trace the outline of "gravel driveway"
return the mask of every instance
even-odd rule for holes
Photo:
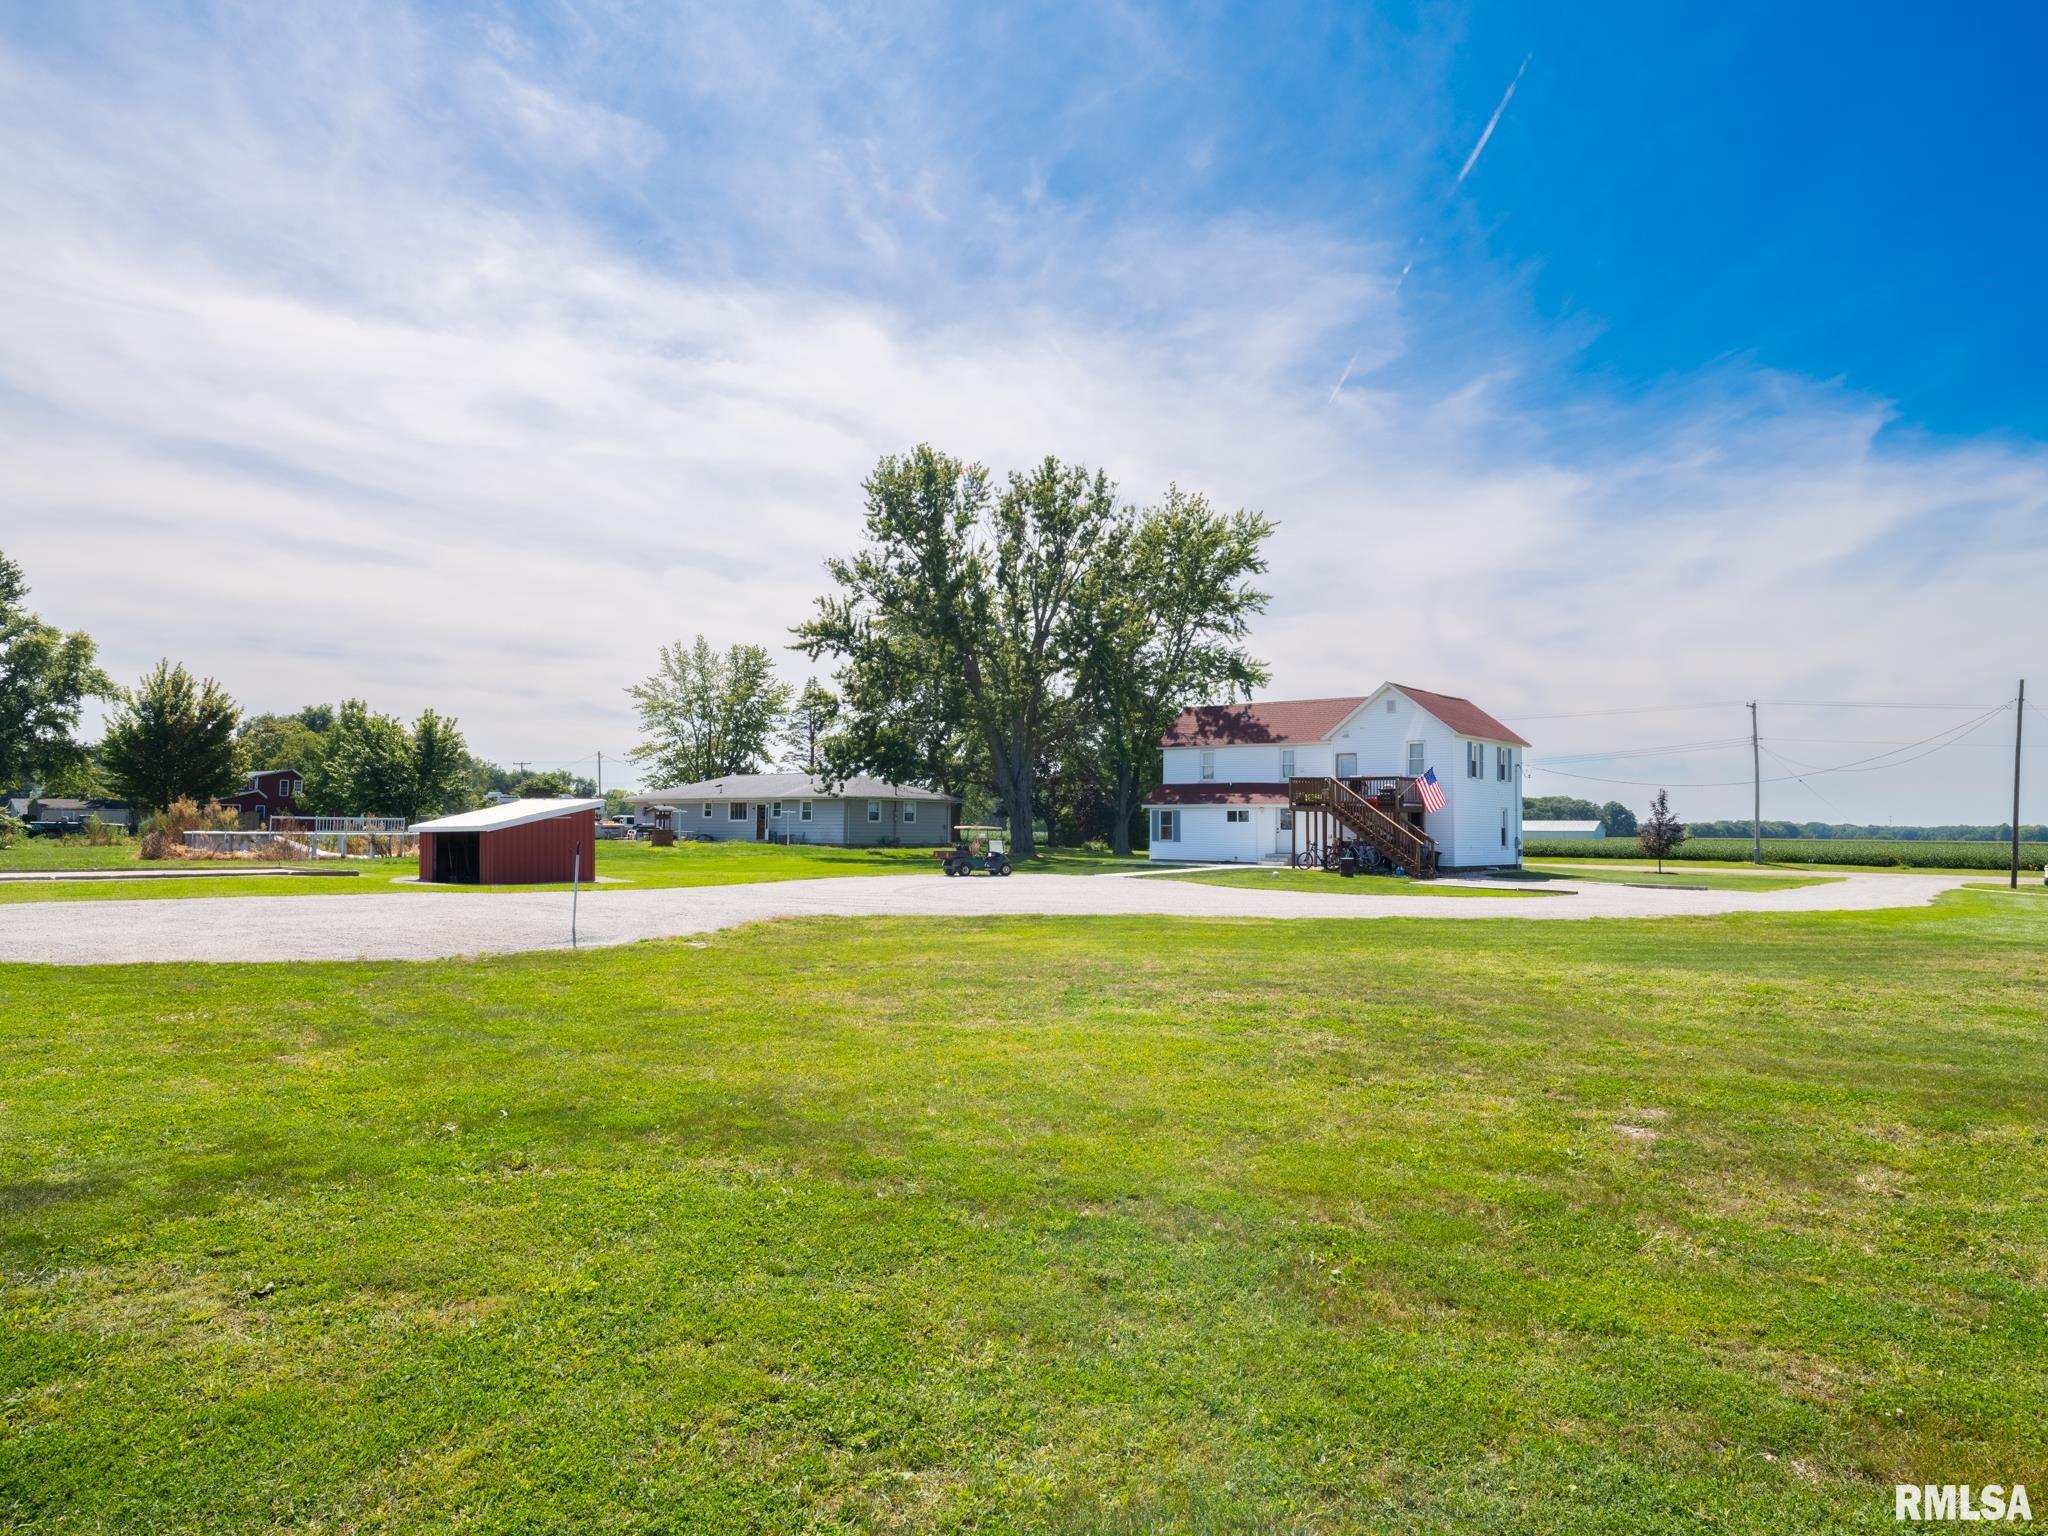
[[[580,902],[579,941],[589,947],[703,932],[771,918],[818,916],[1156,915],[1176,917],[1518,919],[1542,921],[1722,914],[1824,912],[1919,906],[1964,883],[1958,876],[1849,875],[1831,883],[1773,892],[1691,891],[1554,881],[1545,890],[1564,893],[1523,900],[1257,891],[1174,880],[1035,875],[1005,879],[948,880],[927,876],[836,878],[746,885],[586,892]],[[570,897],[557,893],[465,893],[420,890],[349,896],[66,902],[0,905],[0,961],[77,964],[203,961],[417,959],[562,948],[569,943]]]

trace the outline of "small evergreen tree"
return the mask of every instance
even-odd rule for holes
[[[1667,792],[1660,788],[1652,801],[1648,818],[1642,822],[1637,835],[1643,850],[1656,859],[1659,873],[1665,856],[1686,840],[1687,828],[1670,813]]]

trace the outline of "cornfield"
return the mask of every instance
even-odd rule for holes
[[[1762,845],[1765,862],[1831,864],[1882,867],[2004,870],[2010,867],[2009,842],[1851,839],[1765,839]],[[1524,845],[1525,859],[1587,858],[1641,860],[1647,857],[1634,837],[1586,840],[1531,840]],[[1667,860],[1748,860],[1751,842],[1741,838],[1691,838],[1664,856]],[[2022,842],[2021,868],[2040,872],[2048,855],[2048,842]]]

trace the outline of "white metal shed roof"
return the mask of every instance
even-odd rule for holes
[[[577,799],[530,798],[511,800],[496,805],[413,824],[409,831],[461,832],[497,830],[542,821],[585,810],[601,810],[604,802],[598,799]]]

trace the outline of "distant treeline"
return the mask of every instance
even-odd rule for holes
[[[1766,820],[1761,823],[1762,837],[1781,839],[1937,841],[2010,841],[2011,824],[1906,826]],[[1599,804],[1582,798],[1566,796],[1537,796],[1524,799],[1524,820],[1600,820],[1608,837],[1634,837],[1637,829],[1634,814],[1616,801]],[[1695,838],[1750,838],[1752,825],[1747,819],[1687,822],[1688,833]],[[2048,825],[2022,824],[2021,841],[2048,841]]]
[[[1898,826],[1764,820],[1760,825],[1763,837],[1780,839],[1936,841],[1991,842],[2011,840],[2011,824],[1975,825]],[[1691,836],[1702,838],[1747,838],[1752,834],[1749,820],[1723,820],[1687,823]],[[2048,826],[2022,823],[2021,834],[2022,842],[2048,841]]]

